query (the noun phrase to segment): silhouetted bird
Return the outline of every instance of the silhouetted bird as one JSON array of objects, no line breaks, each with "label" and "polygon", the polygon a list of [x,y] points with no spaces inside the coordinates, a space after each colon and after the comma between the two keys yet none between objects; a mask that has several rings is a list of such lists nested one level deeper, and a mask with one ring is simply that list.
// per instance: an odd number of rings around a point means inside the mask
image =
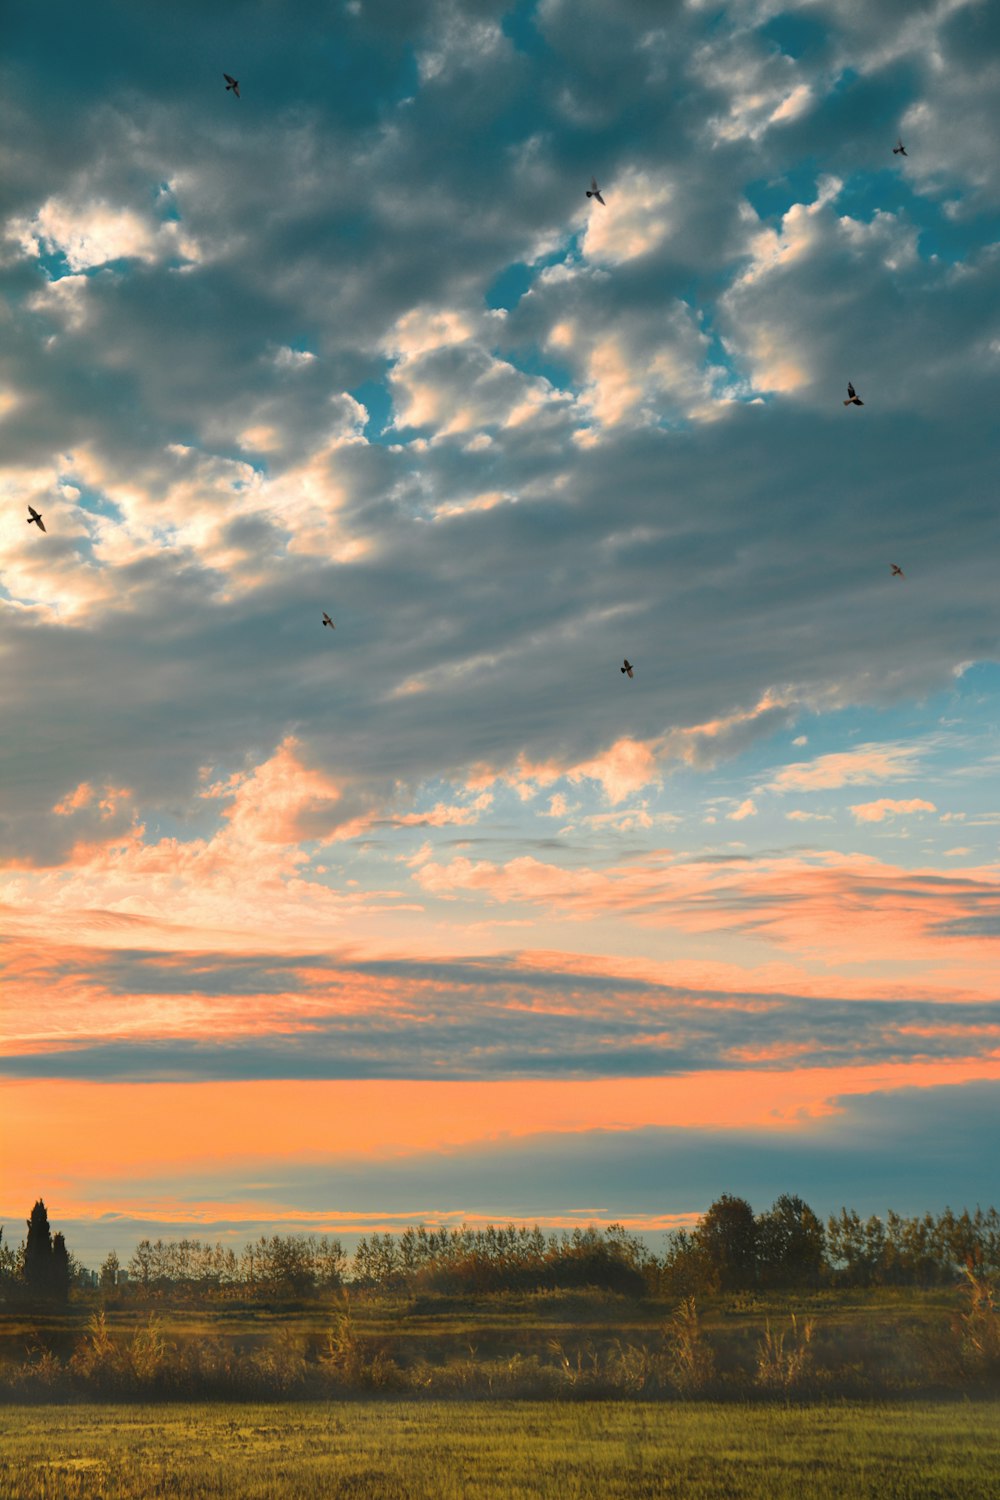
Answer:
[{"label": "silhouetted bird", "polygon": [[633,667],[625,657],[624,663],[620,670],[623,674],[627,674],[629,678],[633,678]]},{"label": "silhouetted bird", "polygon": [[843,404],[848,405],[853,404],[857,406],[865,405],[857,395],[851,382],[848,382],[847,388],[849,394],[847,399],[845,399]]},{"label": "silhouetted bird", "polygon": [[596,178],[592,178],[592,188],[586,191],[587,198],[594,198],[605,207],[606,205],[597,182]]},{"label": "silhouetted bird", "polygon": [[897,147],[893,148],[893,154],[899,154],[908,155],[900,137],[898,139]]},{"label": "silhouetted bird", "polygon": [[892,576],[905,577],[903,570],[896,564],[891,564]]},{"label": "silhouetted bird", "polygon": [[223,74],[226,84],[226,91],[233,91],[236,97],[240,99],[239,82],[226,73]]},{"label": "silhouetted bird", "polygon": [[42,532],[46,531],[41,514],[36,511],[29,503],[28,505],[29,515],[27,519],[27,524],[36,523]]},{"label": "silhouetted bird", "polygon": [[322,622],[324,626],[328,626],[335,629],[334,623],[327,613],[323,611],[323,618]]}]

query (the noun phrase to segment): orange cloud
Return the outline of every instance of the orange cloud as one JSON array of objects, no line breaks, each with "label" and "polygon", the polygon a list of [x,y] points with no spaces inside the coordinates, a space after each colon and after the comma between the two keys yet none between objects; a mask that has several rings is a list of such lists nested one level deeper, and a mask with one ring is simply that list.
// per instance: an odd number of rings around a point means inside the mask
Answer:
[{"label": "orange cloud", "polygon": [[65,797],[52,808],[53,813],[62,816],[70,816],[76,811],[89,805],[94,796],[93,789],[89,783],[81,782],[72,793],[68,793]]},{"label": "orange cloud", "polygon": [[881,822],[891,815],[923,811],[936,812],[936,806],[931,802],[917,798],[905,800],[896,800],[884,798],[868,803],[851,805],[850,811],[858,822]]},{"label": "orange cloud", "polygon": [[871,784],[885,781],[911,778],[917,771],[919,751],[908,745],[889,745],[863,744],[850,751],[823,755],[810,762],[792,763],[782,768],[768,785],[768,789],[781,792],[790,790],[805,791],[839,788],[851,784]]},{"label": "orange cloud", "polygon": [[629,865],[602,870],[546,864],[526,855],[502,865],[460,857],[443,864],[429,859],[413,875],[425,891],[449,899],[471,891],[495,902],[543,905],[574,921],[613,915],[683,932],[734,931],[802,952],[853,963],[890,959],[952,961],[958,952],[991,965],[996,959],[988,925],[979,936],[975,924],[1000,910],[1000,873],[995,866],[940,874],[934,869],[903,870],[866,856],[817,851],[806,854],[764,856],[751,860],[717,858],[685,862],[661,850]]},{"label": "orange cloud", "polygon": [[293,736],[287,736],[271,758],[251,771],[205,787],[201,795],[207,798],[232,799],[224,814],[236,836],[245,841],[290,845],[328,835],[341,819],[342,788],[325,773],[305,768],[299,757],[300,742]]}]

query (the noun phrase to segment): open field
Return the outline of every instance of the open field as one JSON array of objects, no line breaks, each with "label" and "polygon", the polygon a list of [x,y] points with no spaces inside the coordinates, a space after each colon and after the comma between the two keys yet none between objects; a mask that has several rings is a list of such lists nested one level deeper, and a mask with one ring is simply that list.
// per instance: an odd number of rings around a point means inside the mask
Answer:
[{"label": "open field", "polygon": [[[141,1327],[153,1311],[173,1338],[221,1337],[252,1344],[280,1330],[307,1339],[320,1337],[335,1316],[347,1308],[360,1337],[391,1341],[400,1356],[434,1349],[443,1355],[467,1353],[470,1342],[484,1352],[500,1354],[545,1345],[552,1337],[651,1336],[673,1315],[678,1299],[633,1298],[595,1289],[570,1291],[469,1296],[334,1294],[305,1303],[266,1305],[220,1300],[185,1303],[182,1298],[104,1299],[94,1294],[76,1299],[65,1309],[27,1311],[0,1306],[0,1356],[19,1357],[28,1343],[37,1340],[54,1349],[69,1349],[84,1332],[94,1310],[103,1306],[110,1331],[123,1337]],[[697,1300],[706,1332],[736,1337],[758,1333],[767,1321],[776,1322],[795,1314],[831,1331],[878,1333],[896,1339],[903,1333],[942,1327],[966,1305],[961,1287],[931,1289],[833,1290],[722,1295]]]},{"label": "open field", "polygon": [[34,1407],[0,1411],[0,1495],[6,1500],[71,1500],[75,1497],[242,1497],[350,1497],[354,1500],[454,1500],[470,1496],[504,1500],[509,1496],[555,1497],[677,1497],[686,1500],[857,1500],[980,1500],[995,1497],[1000,1466],[1000,1403],[925,1403],[892,1406],[770,1407],[655,1405],[622,1402],[570,1406],[545,1403],[390,1403]]},{"label": "open field", "polygon": [[310,1401],[369,1396],[449,1400],[619,1400],[629,1397],[734,1401],[936,1400],[951,1395],[1000,1396],[1000,1369],[993,1351],[1000,1334],[996,1310],[987,1310],[982,1328],[963,1321],[969,1303],[959,1288],[934,1292],[819,1293],[706,1299],[687,1321],[675,1305],[600,1292],[473,1298],[378,1298],[338,1295],[306,1305],[182,1304],[154,1301],[116,1305],[74,1304],[59,1313],[0,1313],[0,1401],[14,1404],[65,1401]]},{"label": "open field", "polygon": [[[676,1305],[597,1291],[477,1297],[335,1295],[305,1303],[271,1307],[226,1301],[199,1305],[165,1301],[75,1302],[59,1313],[0,1312],[0,1401],[318,1399],[370,1393],[485,1399],[692,1397],[704,1399],[932,1399],[952,1393],[999,1394],[995,1361],[971,1359],[962,1317],[969,1304],[960,1287],[933,1291],[825,1292],[708,1298],[698,1306],[694,1339],[707,1358],[695,1380],[678,1373],[678,1352],[696,1360],[696,1347],[679,1342]],[[769,1369],[761,1370],[768,1328],[775,1339]]]}]

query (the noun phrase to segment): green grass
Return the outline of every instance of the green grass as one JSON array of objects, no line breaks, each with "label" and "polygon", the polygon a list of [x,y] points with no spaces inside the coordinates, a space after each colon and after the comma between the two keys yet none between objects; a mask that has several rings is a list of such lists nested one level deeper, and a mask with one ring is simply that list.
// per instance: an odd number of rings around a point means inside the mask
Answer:
[{"label": "green grass", "polygon": [[501,1500],[522,1496],[558,1499],[652,1497],[662,1500],[854,1500],[995,1500],[1000,1472],[1000,1402],[772,1407],[653,1405],[620,1402],[598,1404],[393,1402],[282,1405],[54,1406],[0,1409],[0,1496],[7,1500],[66,1500],[87,1497],[270,1500],[274,1497],[349,1497],[353,1500]]}]

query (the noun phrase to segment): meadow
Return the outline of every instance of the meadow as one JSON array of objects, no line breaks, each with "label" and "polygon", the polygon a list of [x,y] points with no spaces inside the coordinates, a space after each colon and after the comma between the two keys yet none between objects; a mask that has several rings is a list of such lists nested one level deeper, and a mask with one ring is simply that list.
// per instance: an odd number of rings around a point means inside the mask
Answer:
[{"label": "meadow", "polygon": [[180,1299],[102,1300],[95,1296],[46,1313],[0,1312],[0,1401],[15,1403],[65,1401],[308,1400],[380,1393],[386,1397],[563,1400],[641,1398],[666,1401],[882,1400],[1000,1395],[1000,1316],[992,1300],[974,1304],[965,1287],[722,1295],[677,1303],[592,1289],[462,1297],[341,1291],[305,1301],[263,1306],[232,1301],[207,1305]]},{"label": "meadow", "polygon": [[353,1500],[422,1500],[601,1497],[682,1497],[686,1500],[875,1500],[985,1500],[996,1495],[1000,1461],[1000,1403],[957,1401],[929,1403],[748,1406],[639,1403],[407,1402],[370,1399],[365,1401],[282,1404],[65,1405],[0,1409],[0,1498],[14,1500],[73,1500],[78,1497],[263,1500],[267,1497],[349,1497]]}]

